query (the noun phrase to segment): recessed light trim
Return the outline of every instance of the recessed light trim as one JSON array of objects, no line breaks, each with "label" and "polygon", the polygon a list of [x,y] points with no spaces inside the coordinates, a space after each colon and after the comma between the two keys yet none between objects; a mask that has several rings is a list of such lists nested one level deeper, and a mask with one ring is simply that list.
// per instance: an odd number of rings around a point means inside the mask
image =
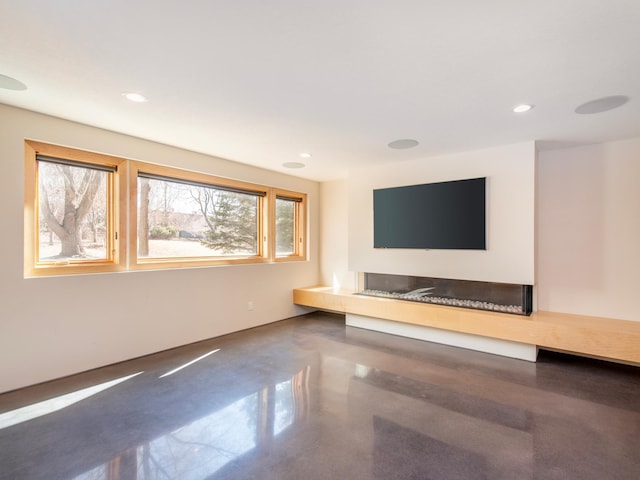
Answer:
[{"label": "recessed light trim", "polygon": [[391,142],[388,144],[388,148],[395,149],[407,149],[416,147],[420,143],[416,140],[412,139],[400,139]]},{"label": "recessed light trim", "polygon": [[303,158],[307,159],[312,157],[312,155],[311,153],[307,153],[305,152],[306,153],[301,153],[298,155],[302,158]]},{"label": "recessed light trim", "polygon": [[533,105],[529,104],[520,104],[514,107],[513,108],[513,112],[516,113],[524,113],[530,111],[533,107]]},{"label": "recessed light trim", "polygon": [[297,169],[304,168],[305,166],[305,164],[298,162],[286,162],[282,164],[283,167],[291,169]]},{"label": "recessed light trim", "polygon": [[143,95],[139,93],[131,92],[126,92],[122,94],[127,100],[138,103],[143,103],[148,101],[148,99]]}]

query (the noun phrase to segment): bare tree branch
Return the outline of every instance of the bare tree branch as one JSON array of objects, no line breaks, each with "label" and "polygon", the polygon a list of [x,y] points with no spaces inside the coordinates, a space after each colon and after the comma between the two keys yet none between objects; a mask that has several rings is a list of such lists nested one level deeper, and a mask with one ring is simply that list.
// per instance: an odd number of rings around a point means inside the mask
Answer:
[{"label": "bare tree branch", "polygon": [[59,223],[51,209],[48,193],[46,188],[42,188],[40,194],[41,194],[40,203],[40,211],[46,224],[51,231],[60,238],[65,234],[64,230],[61,224]]}]

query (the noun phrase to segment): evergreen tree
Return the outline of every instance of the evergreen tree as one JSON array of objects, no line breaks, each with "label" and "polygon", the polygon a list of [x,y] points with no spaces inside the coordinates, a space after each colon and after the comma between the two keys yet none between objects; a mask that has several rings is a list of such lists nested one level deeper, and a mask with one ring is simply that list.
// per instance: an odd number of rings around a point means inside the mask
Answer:
[{"label": "evergreen tree", "polygon": [[200,188],[198,194],[198,201],[209,229],[204,232],[204,237],[201,241],[203,245],[226,254],[257,254],[257,196],[221,190]]}]

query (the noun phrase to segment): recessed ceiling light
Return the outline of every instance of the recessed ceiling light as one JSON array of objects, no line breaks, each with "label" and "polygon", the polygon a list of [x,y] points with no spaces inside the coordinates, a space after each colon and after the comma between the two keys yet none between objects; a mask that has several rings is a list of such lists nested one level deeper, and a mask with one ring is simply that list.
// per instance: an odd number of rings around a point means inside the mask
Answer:
[{"label": "recessed ceiling light", "polygon": [[312,154],[308,153],[301,153],[298,155],[302,158],[307,158],[307,159],[312,157]]},{"label": "recessed ceiling light", "polygon": [[144,95],[137,93],[123,93],[122,95],[128,100],[133,102],[142,103],[147,102],[148,100]]},{"label": "recessed ceiling light", "polygon": [[580,114],[595,114],[600,113],[617,108],[627,103],[630,99],[629,97],[621,95],[616,95],[614,96],[604,97],[587,102],[579,106],[575,109],[575,113]]},{"label": "recessed ceiling light", "polygon": [[17,91],[26,90],[27,86],[23,83],[11,77],[0,74],[0,88]]},{"label": "recessed ceiling light", "polygon": [[527,104],[522,104],[518,105],[513,108],[513,112],[518,113],[523,113],[527,112],[533,108],[533,105]]},{"label": "recessed ceiling light", "polygon": [[419,143],[418,141],[411,139],[400,139],[390,142],[388,145],[389,148],[394,149],[406,149],[416,147]]},{"label": "recessed ceiling light", "polygon": [[295,169],[304,168],[305,166],[305,164],[298,162],[286,162],[282,164],[283,167],[291,169]]}]

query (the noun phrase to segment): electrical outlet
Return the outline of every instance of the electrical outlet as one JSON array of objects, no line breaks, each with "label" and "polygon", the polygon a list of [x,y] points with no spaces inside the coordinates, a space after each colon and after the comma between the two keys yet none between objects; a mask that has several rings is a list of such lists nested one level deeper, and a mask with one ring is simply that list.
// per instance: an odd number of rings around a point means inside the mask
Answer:
[{"label": "electrical outlet", "polygon": [[252,301],[248,301],[247,305],[247,309],[250,311],[253,311],[254,309],[254,302]]}]

